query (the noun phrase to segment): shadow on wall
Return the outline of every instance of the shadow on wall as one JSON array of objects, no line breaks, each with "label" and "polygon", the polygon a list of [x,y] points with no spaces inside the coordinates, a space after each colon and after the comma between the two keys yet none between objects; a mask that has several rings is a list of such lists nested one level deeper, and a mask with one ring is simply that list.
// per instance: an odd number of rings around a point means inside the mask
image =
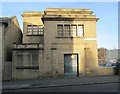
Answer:
[{"label": "shadow on wall", "polygon": [[14,20],[10,22],[8,22],[8,25],[5,29],[5,37],[4,44],[4,48],[5,54],[4,52],[5,56],[5,61],[12,61],[12,50],[14,42],[15,43],[19,43],[17,44],[22,43],[22,32],[20,28],[13,22]]},{"label": "shadow on wall", "polygon": [[7,21],[8,25],[6,26],[4,31],[2,32],[4,32],[3,47],[4,51],[3,49],[4,54],[3,52],[4,58],[3,57],[4,60],[2,64],[3,64],[3,69],[2,73],[3,75],[3,80],[10,80],[11,78],[11,76],[12,72],[11,74],[12,69],[11,64],[12,66],[12,54],[13,44],[16,43],[22,43],[22,32],[19,26],[18,26],[16,21],[17,21],[16,17],[14,20],[14,18],[9,21]]}]

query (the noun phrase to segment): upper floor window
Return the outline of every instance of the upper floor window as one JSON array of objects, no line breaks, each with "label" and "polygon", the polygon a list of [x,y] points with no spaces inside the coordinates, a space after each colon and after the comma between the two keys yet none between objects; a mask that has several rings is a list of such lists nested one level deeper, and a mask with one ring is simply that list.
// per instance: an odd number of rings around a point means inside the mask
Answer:
[{"label": "upper floor window", "polygon": [[31,35],[32,33],[32,25],[28,25],[27,28],[27,33]]},{"label": "upper floor window", "polygon": [[44,26],[40,25],[38,27],[38,34],[43,35],[43,27]]},{"label": "upper floor window", "polygon": [[38,29],[37,25],[33,25],[33,34],[37,35],[38,33]]},{"label": "upper floor window", "polygon": [[82,25],[78,25],[77,35],[81,37],[85,36],[84,35],[83,26]]},{"label": "upper floor window", "polygon": [[69,37],[70,35],[70,25],[64,25],[64,35],[65,37]]},{"label": "upper floor window", "polygon": [[43,35],[44,29],[43,31],[43,26],[41,25],[28,25],[27,28],[27,34],[30,35]]},{"label": "upper floor window", "polygon": [[63,25],[58,25],[57,28],[58,35],[59,37],[63,37]]},{"label": "upper floor window", "polygon": [[71,36],[75,37],[76,35],[77,37],[77,26],[75,25],[71,25]]},{"label": "upper floor window", "polygon": [[76,36],[80,37],[83,37],[84,35],[84,29],[83,25],[76,25],[72,24],[74,25],[57,25],[57,31],[58,37],[78,37]]}]

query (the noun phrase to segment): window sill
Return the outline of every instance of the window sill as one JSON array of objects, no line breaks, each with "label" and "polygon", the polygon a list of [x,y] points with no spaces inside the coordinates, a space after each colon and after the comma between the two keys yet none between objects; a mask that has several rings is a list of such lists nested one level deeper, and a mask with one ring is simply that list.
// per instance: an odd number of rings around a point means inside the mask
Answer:
[{"label": "window sill", "polygon": [[18,66],[20,67],[16,67],[16,69],[39,69],[39,66]]},{"label": "window sill", "polygon": [[45,36],[41,34],[35,34],[37,35],[33,34],[28,34],[25,36]]},{"label": "window sill", "polygon": [[86,37],[82,37],[76,36],[78,37],[55,37],[58,38],[84,38]]}]

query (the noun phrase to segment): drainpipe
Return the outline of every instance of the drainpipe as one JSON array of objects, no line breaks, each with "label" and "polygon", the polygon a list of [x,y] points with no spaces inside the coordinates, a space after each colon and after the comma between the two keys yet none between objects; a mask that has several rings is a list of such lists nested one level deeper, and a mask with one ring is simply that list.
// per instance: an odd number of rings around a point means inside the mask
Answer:
[{"label": "drainpipe", "polygon": [[86,48],[84,48],[85,50],[85,68],[86,72],[85,70],[86,74],[85,74],[87,77],[87,60],[86,55],[87,57],[86,52]]},{"label": "drainpipe", "polygon": [[86,47],[84,48],[85,50],[85,64],[86,72],[86,76],[88,76],[87,72],[88,72],[87,68],[88,70],[88,61],[87,54],[87,50],[90,48]]}]

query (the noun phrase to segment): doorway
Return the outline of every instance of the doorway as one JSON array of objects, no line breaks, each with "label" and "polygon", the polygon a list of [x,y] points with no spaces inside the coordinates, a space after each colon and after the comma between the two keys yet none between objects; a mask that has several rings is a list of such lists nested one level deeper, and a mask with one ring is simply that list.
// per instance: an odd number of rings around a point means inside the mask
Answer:
[{"label": "doorway", "polygon": [[64,54],[64,75],[67,77],[75,77],[79,76],[78,73],[79,75],[78,70],[78,54]]}]

